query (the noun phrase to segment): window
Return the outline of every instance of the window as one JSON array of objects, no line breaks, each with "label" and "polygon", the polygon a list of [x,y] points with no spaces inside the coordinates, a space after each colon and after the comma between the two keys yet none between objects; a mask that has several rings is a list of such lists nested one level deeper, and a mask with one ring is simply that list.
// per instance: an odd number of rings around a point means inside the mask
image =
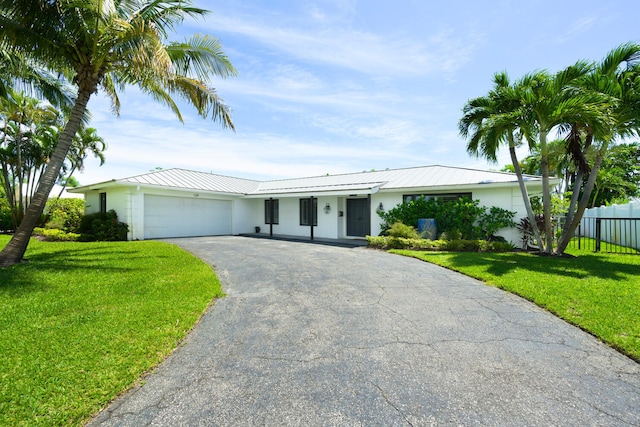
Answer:
[{"label": "window", "polygon": [[265,201],[265,224],[279,224],[279,199],[270,199]]},{"label": "window", "polygon": [[[317,198],[306,198],[304,199],[300,199],[300,225],[305,226],[311,226],[311,215],[312,219],[313,226],[317,226]],[[313,205],[311,210],[310,208],[311,204],[311,200],[313,200]]]},{"label": "window", "polygon": [[106,192],[103,192],[99,194],[99,203],[100,213],[106,214],[107,210],[107,196]]},{"label": "window", "polygon": [[423,197],[428,200],[435,199],[435,200],[452,201],[456,201],[461,198],[472,199],[472,193],[448,193],[446,194],[417,194],[403,195],[403,199],[404,203],[408,203],[417,199]]}]

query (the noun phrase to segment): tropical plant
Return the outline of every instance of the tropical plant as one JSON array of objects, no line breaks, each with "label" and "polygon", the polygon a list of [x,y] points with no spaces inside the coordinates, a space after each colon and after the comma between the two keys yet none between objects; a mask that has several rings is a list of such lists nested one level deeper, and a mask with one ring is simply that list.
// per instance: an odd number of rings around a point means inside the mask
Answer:
[{"label": "tropical plant", "polygon": [[50,129],[54,127],[59,115],[57,110],[50,105],[16,91],[9,90],[7,98],[0,98],[0,159],[4,187],[12,212],[14,227],[18,226],[22,219],[35,190],[38,174],[45,166],[55,143],[49,136]]},{"label": "tropical plant", "polygon": [[[400,204],[386,212],[377,212],[383,220],[382,229],[387,230],[385,234],[393,235],[388,231],[399,222],[415,229],[420,218],[432,218],[436,221],[438,233],[454,234],[460,239],[491,238],[500,228],[515,226],[512,220],[515,213],[498,208],[491,208],[487,213],[487,208],[479,205],[479,200],[471,200],[467,198],[461,198],[455,201],[451,200],[431,199],[421,197],[409,202]],[[402,237],[412,237],[405,235],[398,235]]]},{"label": "tropical plant", "polygon": [[[535,222],[535,218],[524,179],[523,172],[517,157],[516,150],[522,143],[522,133],[523,121],[526,116],[520,88],[511,84],[506,72],[494,74],[494,87],[487,96],[479,97],[468,101],[463,108],[463,116],[459,122],[459,131],[462,136],[469,139],[467,146],[468,153],[477,157],[482,157],[494,163],[497,162],[497,152],[501,145],[507,144],[512,162],[513,170],[516,174],[529,222]],[[535,239],[538,243],[540,250],[544,249],[539,231],[533,228],[532,232]]]},{"label": "tropical plant", "polygon": [[87,107],[90,97],[100,89],[111,98],[114,111],[118,111],[120,104],[118,94],[126,85],[136,85],[155,100],[166,105],[182,120],[181,115],[174,97],[178,97],[193,105],[201,116],[209,117],[226,127],[233,128],[229,109],[210,85],[211,76],[227,77],[235,75],[235,70],[223,52],[219,41],[199,34],[182,42],[167,42],[168,34],[187,17],[203,17],[207,11],[193,6],[191,0],[0,0],[0,51],[18,55],[58,73],[76,85],[77,95],[68,121],[59,137],[58,143],[38,184],[38,188],[20,226],[0,254],[0,266],[8,266],[20,262],[26,250],[32,230],[36,225],[44,208],[46,200],[59,175]]},{"label": "tropical plant", "polygon": [[[579,81],[580,89],[599,96],[607,119],[604,123],[587,115],[575,118],[565,129],[569,131],[568,148],[579,167],[572,196],[563,231],[555,253],[562,254],[573,236],[589,203],[601,166],[611,144],[617,138],[638,136],[640,127],[640,44],[626,43],[610,51],[600,63],[594,65],[588,74]],[[588,164],[586,152],[595,144],[596,153],[594,163]]]},{"label": "tropical plant", "polygon": [[[609,98],[599,93],[587,90],[580,86],[580,80],[586,77],[592,68],[591,64],[580,60],[574,65],[554,74],[542,70],[525,75],[519,82],[522,93],[522,101],[526,112],[522,129],[526,138],[535,143],[539,147],[541,159],[543,214],[546,230],[552,230],[550,174],[549,169],[549,153],[548,136],[554,128],[558,127],[562,130],[569,124],[579,121],[588,123],[603,136],[607,131],[607,125],[610,118],[608,107]],[[553,253],[554,233],[547,233],[544,246],[547,253]]]},{"label": "tropical plant", "polygon": [[[625,44],[615,49],[599,64],[581,61],[554,74],[544,71],[538,71],[527,74],[512,85],[498,74],[494,79],[496,88],[488,95],[469,102],[465,107],[465,114],[459,123],[462,136],[472,136],[468,145],[468,152],[492,160],[501,142],[507,141],[511,149],[518,145],[518,137],[524,137],[529,143],[529,148],[539,150],[539,169],[542,179],[544,230],[552,230],[552,206],[550,182],[551,158],[553,144],[548,143],[549,134],[555,129],[565,137],[566,156],[559,157],[566,163],[567,157],[573,161],[576,172],[574,182],[578,188],[573,193],[565,227],[554,253],[562,254],[581,218],[594,185],[599,167],[610,143],[616,137],[637,134],[640,109],[638,105],[640,80],[637,65],[640,49],[639,45]],[[539,240],[540,246],[547,253],[553,252],[554,233],[546,232],[545,241]],[[590,166],[587,161],[587,152],[597,149],[594,163]],[[527,206],[528,221],[532,224],[537,222]],[[520,166],[512,154],[512,163],[517,174]],[[521,183],[525,205],[528,200]],[[532,232],[537,233],[537,227],[533,227]],[[583,182],[586,175],[590,178]]]},{"label": "tropical plant", "polygon": [[0,51],[0,98],[7,98],[10,91],[23,92],[30,96],[35,96],[45,98],[54,106],[58,108],[66,109],[72,105],[73,99],[73,92],[70,85],[63,79],[55,75],[43,67],[32,60],[28,59],[20,52],[5,50],[3,47]]},{"label": "tropical plant", "polygon": [[67,161],[63,164],[60,175],[57,181],[61,188],[58,198],[62,195],[65,189],[69,187],[77,186],[77,182],[72,175],[76,172],[84,170],[84,163],[89,153],[93,153],[94,157],[98,158],[102,167],[105,161],[104,150],[106,150],[106,144],[103,138],[98,135],[95,128],[82,126],[78,131],[74,137],[69,151],[67,155]]},{"label": "tropical plant", "polygon": [[493,206],[479,216],[478,221],[478,226],[482,233],[482,237],[486,240],[502,240],[495,234],[500,230],[504,228],[511,228],[516,226],[516,223],[514,222],[515,212],[509,211],[505,209]]}]

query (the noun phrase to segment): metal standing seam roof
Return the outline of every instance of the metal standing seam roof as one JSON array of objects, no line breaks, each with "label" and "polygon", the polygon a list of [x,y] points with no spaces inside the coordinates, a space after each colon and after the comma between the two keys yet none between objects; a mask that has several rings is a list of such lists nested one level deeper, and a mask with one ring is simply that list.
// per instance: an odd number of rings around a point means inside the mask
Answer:
[{"label": "metal standing seam roof", "polygon": [[[149,185],[180,189],[186,189],[252,196],[275,194],[319,192],[370,190],[383,190],[440,187],[504,183],[517,183],[517,176],[512,173],[434,165],[428,166],[344,174],[266,181],[259,181],[181,169],[171,169],[155,171],[145,174],[103,183],[112,185],[123,184]],[[524,180],[539,181],[540,177],[527,175]],[[76,192],[87,187],[94,187],[100,184],[76,188]]]},{"label": "metal standing seam roof", "polygon": [[[280,180],[261,182],[258,189],[252,194],[281,193],[300,191],[326,191],[339,190],[350,187],[355,188],[377,188],[381,190],[415,188],[441,187],[461,185],[472,185],[496,183],[513,183],[517,182],[516,174],[443,166],[426,166],[411,168],[333,175],[285,180]],[[539,177],[526,176],[526,180],[539,179]]]},{"label": "metal standing seam roof", "polygon": [[251,180],[220,175],[174,168],[175,169],[160,170],[145,174],[117,180],[114,182],[121,183],[129,183],[133,184],[159,186],[172,188],[187,189],[235,194],[245,194],[253,192],[257,189],[259,182]]}]

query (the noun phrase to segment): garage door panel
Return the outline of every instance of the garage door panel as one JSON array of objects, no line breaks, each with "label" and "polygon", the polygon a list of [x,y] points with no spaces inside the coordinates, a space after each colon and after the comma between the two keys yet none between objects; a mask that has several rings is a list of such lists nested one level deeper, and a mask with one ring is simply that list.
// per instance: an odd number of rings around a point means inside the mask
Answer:
[{"label": "garage door panel", "polygon": [[181,237],[231,234],[232,230],[231,201],[223,200],[218,200],[145,195],[144,210],[144,239],[175,237]]}]

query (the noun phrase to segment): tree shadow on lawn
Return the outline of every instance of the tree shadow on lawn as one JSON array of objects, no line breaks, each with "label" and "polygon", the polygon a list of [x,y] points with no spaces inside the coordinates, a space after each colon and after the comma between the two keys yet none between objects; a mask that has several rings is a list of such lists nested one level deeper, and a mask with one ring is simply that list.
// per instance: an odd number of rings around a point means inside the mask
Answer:
[{"label": "tree shadow on lawn", "polygon": [[[137,260],[145,260],[149,257],[139,250],[120,248],[116,250],[106,245],[98,247],[93,246],[84,248],[80,247],[76,244],[71,248],[63,242],[49,243],[45,251],[40,249],[27,253],[27,260],[20,264],[7,268],[0,268],[0,291],[7,291],[14,296],[26,292],[38,292],[45,291],[44,283],[37,281],[37,275],[48,274],[54,275],[63,272],[76,271],[80,272],[93,271],[107,272],[111,274],[124,274],[146,268],[143,262],[134,267],[130,266]],[[159,256],[155,253],[153,258],[170,258],[167,256]]]},{"label": "tree shadow on lawn", "polygon": [[[597,278],[611,280],[629,280],[629,276],[640,276],[640,263],[628,263],[623,259],[616,260],[616,255],[601,256],[585,254],[574,258],[566,257],[542,256],[536,254],[512,252],[504,253],[477,253],[469,254],[462,252],[447,252],[448,263],[453,269],[460,268],[484,267],[487,273],[497,276],[502,276],[513,273],[517,270],[525,270],[550,275],[555,275],[580,279]],[[436,254],[428,254],[427,259],[432,256],[439,256]]]}]

